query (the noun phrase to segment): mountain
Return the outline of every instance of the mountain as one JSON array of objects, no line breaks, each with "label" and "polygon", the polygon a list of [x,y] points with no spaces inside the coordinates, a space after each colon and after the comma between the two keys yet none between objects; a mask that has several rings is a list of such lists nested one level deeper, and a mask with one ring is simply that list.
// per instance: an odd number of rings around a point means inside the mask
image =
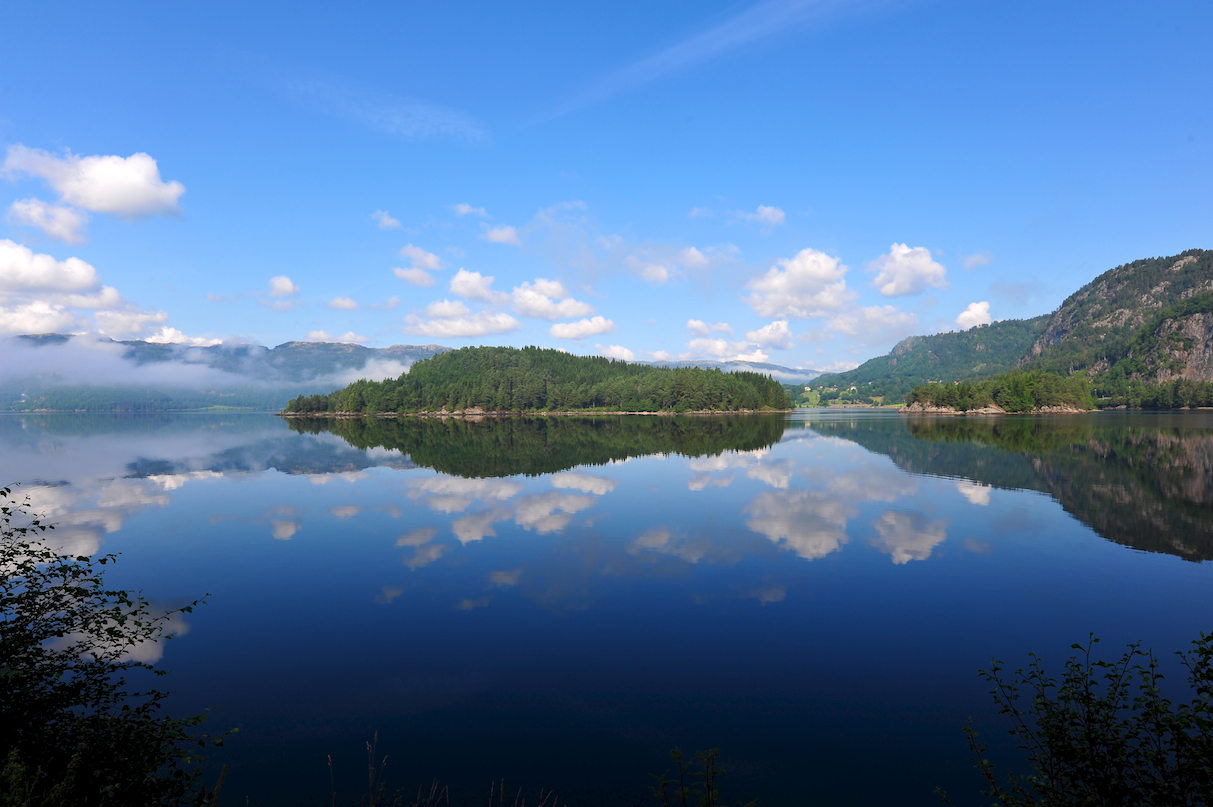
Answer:
[{"label": "mountain", "polygon": [[637,363],[661,367],[697,367],[707,369],[719,369],[726,372],[753,372],[771,376],[780,382],[805,383],[822,375],[822,371],[788,367],[780,365],[759,362],[727,361],[694,359],[690,360],[642,362]]},{"label": "mountain", "polygon": [[869,360],[856,369],[840,373],[823,374],[814,380],[813,388],[828,391],[832,386],[845,393],[852,385],[857,388],[855,398],[879,397],[889,401],[902,399],[910,390],[929,381],[948,382],[999,374],[1013,369],[1034,343],[1044,328],[1047,315],[1025,320],[1005,320],[963,331],[908,337],[897,344],[889,354]]},{"label": "mountain", "polygon": [[440,345],[399,345],[378,349],[349,343],[287,342],[271,349],[260,345],[232,343],[204,347],[57,334],[15,336],[3,342],[4,363],[0,373],[0,410],[157,411],[206,408],[216,406],[278,410],[293,396],[333,390],[360,378],[382,379],[402,375],[412,363],[451,349]]},{"label": "mountain", "polygon": [[1213,251],[1194,249],[1172,256],[1143,259],[1112,268],[1073,293],[1051,314],[1028,320],[1007,320],[961,332],[912,337],[899,343],[889,355],[873,359],[851,372],[821,375],[812,385],[824,401],[833,398],[899,400],[914,387],[930,381],[949,382],[993,376],[1016,368],[1089,376],[1098,405],[1170,408],[1192,405],[1208,398],[1208,384],[1213,383]]},{"label": "mountain", "polygon": [[1115,370],[1117,376],[1162,382],[1178,377],[1213,382],[1213,251],[1191,250],[1175,256],[1140,260],[1107,271],[1068,297],[1049,318],[1043,330],[1020,363],[1034,368],[1062,372],[1084,372],[1092,376]]}]

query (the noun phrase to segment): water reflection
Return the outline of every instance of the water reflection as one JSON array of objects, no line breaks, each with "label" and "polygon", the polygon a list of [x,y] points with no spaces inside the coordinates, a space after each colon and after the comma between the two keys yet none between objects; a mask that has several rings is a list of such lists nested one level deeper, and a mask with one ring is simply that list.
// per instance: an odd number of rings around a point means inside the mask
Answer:
[{"label": "water reflection", "polygon": [[1069,512],[1106,539],[1141,550],[1172,554],[1192,560],[1213,559],[1213,412],[1156,415],[1108,413],[1077,418],[925,419],[855,418],[814,421],[810,427],[820,434],[845,438],[892,459],[898,467],[911,473],[958,478],[955,489],[974,506],[989,506],[991,489],[1031,490],[1049,494]]}]

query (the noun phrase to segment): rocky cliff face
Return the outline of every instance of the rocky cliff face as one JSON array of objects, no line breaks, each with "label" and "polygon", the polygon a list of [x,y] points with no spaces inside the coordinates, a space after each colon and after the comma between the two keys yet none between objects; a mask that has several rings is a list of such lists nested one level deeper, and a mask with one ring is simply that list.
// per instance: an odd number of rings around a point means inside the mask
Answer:
[{"label": "rocky cliff face", "polygon": [[[1157,332],[1158,339],[1171,344],[1167,352],[1172,361],[1172,367],[1163,367],[1158,370],[1156,377],[1159,382],[1166,382],[1178,378],[1200,381],[1213,381],[1213,313],[1206,312],[1163,321]],[[1173,367],[1183,367],[1177,372]]]}]

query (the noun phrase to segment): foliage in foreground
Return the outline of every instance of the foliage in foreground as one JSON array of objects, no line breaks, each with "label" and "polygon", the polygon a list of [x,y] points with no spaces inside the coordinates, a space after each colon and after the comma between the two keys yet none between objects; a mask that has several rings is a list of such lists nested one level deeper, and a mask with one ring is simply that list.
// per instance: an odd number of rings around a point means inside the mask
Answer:
[{"label": "foliage in foreground", "polygon": [[1080,654],[1067,660],[1060,681],[1048,675],[1034,654],[1028,667],[1008,677],[999,661],[981,675],[994,685],[992,694],[1001,711],[1013,722],[1010,732],[1026,755],[1033,774],[1000,780],[971,724],[966,730],[975,764],[990,787],[982,794],[1007,807],[1034,805],[1111,805],[1163,807],[1213,804],[1213,634],[1201,634],[1190,653],[1178,653],[1191,691],[1191,699],[1177,705],[1162,693],[1163,677],[1153,653],[1134,643],[1118,661],[1092,660],[1093,636],[1086,646],[1072,645]]},{"label": "foliage in foreground", "polygon": [[947,385],[933,384],[917,387],[906,396],[906,404],[920,403],[939,407],[948,406],[960,411],[982,408],[994,403],[1008,412],[1032,412],[1046,407],[1065,406],[1087,410],[1094,409],[1087,378],[1081,375],[1065,376],[1039,371],[1016,371],[1003,374],[987,380]]},{"label": "foliage in foreground", "polygon": [[193,734],[202,717],[179,719],[160,713],[169,693],[159,690],[128,691],[125,676],[130,673],[162,676],[166,672],[138,659],[139,647],[172,638],[165,628],[173,616],[191,611],[198,602],[160,614],[141,595],[105,587],[102,567],[117,560],[113,554],[98,558],[61,555],[37,540],[49,527],[14,500],[12,488],[0,488],[0,682],[0,758],[5,764],[0,779],[0,797],[4,804],[87,807],[94,805],[161,805],[210,804],[218,790],[210,791],[199,781],[197,748],[222,744],[222,739]]},{"label": "foliage in foreground", "polygon": [[287,405],[286,413],[357,413],[362,414],[452,411],[478,407],[489,412],[582,411],[676,412],[787,409],[792,406],[781,384],[768,376],[750,372],[731,372],[693,367],[671,368],[634,364],[601,357],[574,356],[557,350],[536,348],[476,347],[447,352],[416,363],[401,377],[377,382],[361,380],[328,395],[298,396]]}]

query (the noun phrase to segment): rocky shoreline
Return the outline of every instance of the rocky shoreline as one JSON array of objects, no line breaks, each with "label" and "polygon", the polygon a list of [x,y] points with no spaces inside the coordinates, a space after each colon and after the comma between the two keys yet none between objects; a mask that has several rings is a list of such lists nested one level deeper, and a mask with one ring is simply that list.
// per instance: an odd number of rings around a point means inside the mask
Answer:
[{"label": "rocky shoreline", "polygon": [[349,412],[279,412],[276,416],[286,418],[314,418],[337,419],[377,418],[382,419],[409,418],[425,418],[436,419],[458,418],[475,422],[488,418],[569,416],[620,416],[624,415],[675,416],[708,416],[792,413],[794,409],[770,410],[701,410],[686,412],[664,411],[611,411],[589,410],[559,411],[486,411],[479,407],[471,407],[465,410],[426,412],[407,413],[387,412],[369,414]]},{"label": "rocky shoreline", "polygon": [[[996,404],[990,404],[984,407],[968,410],[958,410],[950,406],[942,406],[924,405],[920,402],[915,402],[898,410],[899,414],[914,415],[970,416],[999,416],[1009,414],[1006,410]],[[1086,410],[1068,406],[1047,406],[1015,414],[1086,414],[1090,410]]]}]

